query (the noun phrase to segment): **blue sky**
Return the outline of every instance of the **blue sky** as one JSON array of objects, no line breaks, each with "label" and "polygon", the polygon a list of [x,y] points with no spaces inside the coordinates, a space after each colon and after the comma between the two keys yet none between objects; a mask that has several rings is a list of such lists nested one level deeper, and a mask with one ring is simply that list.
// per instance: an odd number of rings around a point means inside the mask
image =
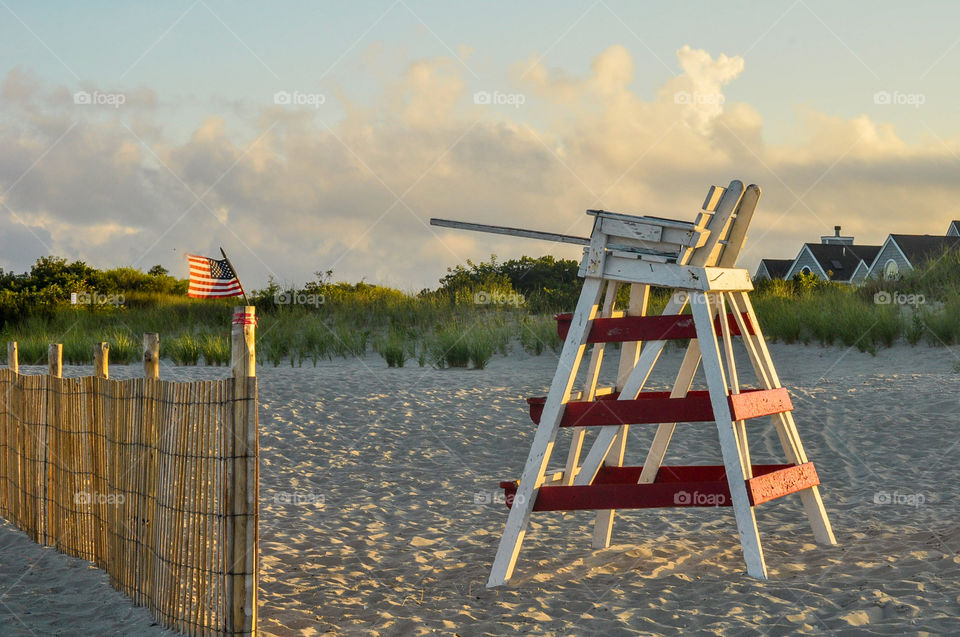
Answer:
[{"label": "blue sky", "polygon": [[[955,77],[960,58],[960,6],[954,3],[792,2],[591,3],[303,2],[26,3],[0,2],[1,139],[15,144],[0,157],[0,227],[15,244],[0,254],[0,267],[21,270],[49,250],[98,265],[132,262],[183,269],[180,254],[225,245],[256,286],[269,276],[301,282],[318,270],[412,288],[434,285],[446,266],[466,258],[543,252],[550,246],[432,234],[417,221],[432,216],[465,217],[494,223],[523,216],[527,226],[587,232],[577,218],[610,188],[609,205],[686,217],[684,201],[697,202],[708,183],[738,177],[764,186],[755,238],[742,264],[751,267],[762,256],[794,256],[800,245],[840,223],[875,244],[889,232],[944,232],[955,192],[959,100]],[[669,119],[669,90],[689,80],[722,92],[723,109]],[[61,98],[81,90],[126,96],[121,108],[73,108]],[[523,96],[523,105],[477,109],[468,97],[479,89]],[[318,108],[280,108],[273,102],[276,91],[324,96]],[[629,157],[615,131],[637,136],[637,157]],[[915,200],[918,187],[931,193],[906,216],[900,202]],[[673,139],[675,120],[698,133]],[[880,90],[905,103],[875,103]],[[86,229],[104,239],[76,238]],[[731,149],[705,160],[705,151]],[[300,243],[315,232],[315,244]]]}]

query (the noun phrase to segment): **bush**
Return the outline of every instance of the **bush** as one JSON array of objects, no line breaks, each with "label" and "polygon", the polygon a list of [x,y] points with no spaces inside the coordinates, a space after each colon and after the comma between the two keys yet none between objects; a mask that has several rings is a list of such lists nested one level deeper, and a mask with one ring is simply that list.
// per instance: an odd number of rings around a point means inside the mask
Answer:
[{"label": "bush", "polygon": [[215,334],[204,334],[200,340],[200,347],[205,364],[218,366],[230,364],[231,356],[231,347],[229,339],[223,335]]},{"label": "bush", "polygon": [[403,367],[406,361],[413,353],[413,349],[410,344],[410,340],[406,334],[402,331],[394,328],[389,330],[386,334],[380,335],[374,342],[373,349],[383,357],[387,363],[388,367]]},{"label": "bush", "polygon": [[535,355],[540,355],[548,348],[555,352],[559,352],[563,344],[557,332],[557,322],[553,316],[527,316],[522,318],[519,324],[519,341],[524,350]]},{"label": "bush", "polygon": [[434,333],[430,346],[431,356],[435,365],[440,368],[449,367],[467,368],[469,364],[471,353],[466,331],[459,324],[452,323],[439,327]]},{"label": "bush", "polygon": [[197,365],[202,353],[202,348],[199,339],[188,333],[182,333],[170,341],[166,348],[165,348],[171,360],[177,365]]}]

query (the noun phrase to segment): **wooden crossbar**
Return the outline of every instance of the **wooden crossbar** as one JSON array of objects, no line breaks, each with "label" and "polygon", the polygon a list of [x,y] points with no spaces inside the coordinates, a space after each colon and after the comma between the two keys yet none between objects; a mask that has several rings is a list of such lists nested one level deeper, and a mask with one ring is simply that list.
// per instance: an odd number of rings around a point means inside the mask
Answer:
[{"label": "wooden crossbar", "polygon": [[[655,483],[637,484],[642,467],[604,467],[591,485],[575,486],[562,486],[546,485],[540,488],[533,511],[558,511],[733,506],[724,465],[695,465],[691,466],[660,466]],[[751,507],[819,485],[819,479],[812,462],[801,465],[752,465],[754,477],[745,481]],[[500,482],[507,505],[511,506],[518,486],[516,482]]]},{"label": "wooden crossbar", "polygon": [[[642,392],[636,400],[618,400],[618,394],[609,394],[596,401],[568,401],[559,427],[580,427],[628,424],[658,424],[664,422],[713,422],[715,418],[708,391],[691,391],[683,398],[669,398],[670,392]],[[782,413],[793,409],[787,390],[782,388],[768,390],[756,389],[729,396],[728,403],[735,420],[745,420]],[[529,399],[531,419],[538,425],[545,398]]]},{"label": "wooden crossbar", "polygon": [[[661,316],[627,316],[611,318],[599,318],[594,320],[587,338],[589,343],[627,342],[653,340],[676,340],[696,338],[696,329],[692,315]],[[566,339],[572,314],[562,313],[555,316],[558,334],[561,339]],[[729,316],[731,333],[737,337],[742,334],[731,312]],[[741,317],[745,322],[749,334],[754,334],[753,324],[749,320],[749,316],[743,312]],[[714,321],[716,334],[721,334],[719,317]]]}]

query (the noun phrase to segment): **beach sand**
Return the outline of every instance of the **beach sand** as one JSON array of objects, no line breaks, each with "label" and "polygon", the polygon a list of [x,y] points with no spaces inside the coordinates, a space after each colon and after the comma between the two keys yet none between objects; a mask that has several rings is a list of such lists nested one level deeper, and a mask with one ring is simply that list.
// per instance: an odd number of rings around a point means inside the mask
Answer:
[{"label": "beach sand", "polygon": [[[544,394],[555,370],[556,355],[496,357],[485,370],[387,369],[381,358],[323,362],[316,368],[260,367],[261,477],[261,538],[260,629],[265,635],[580,634],[629,635],[721,632],[738,635],[957,633],[960,629],[960,392],[960,375],[951,371],[960,354],[944,348],[899,346],[872,356],[849,349],[773,345],[771,354],[793,398],[799,431],[822,482],[822,494],[840,545],[816,546],[797,495],[759,506],[757,514],[770,580],[747,578],[730,507],[629,511],[617,514],[612,547],[597,552],[590,547],[592,512],[534,514],[511,586],[488,591],[484,586],[508,510],[495,500],[500,480],[518,478],[534,431],[524,398]],[[173,635],[109,586],[106,575],[83,562],[38,546],[5,522],[0,525],[0,635]],[[678,427],[666,464],[720,464],[715,426],[704,423]],[[754,463],[783,462],[774,429],[766,418],[749,428]],[[655,427],[632,427],[626,461],[639,465]],[[680,363],[680,350],[666,352],[648,388],[666,388]],[[163,369],[164,378],[225,376],[224,368]],[[551,467],[562,463],[569,433],[562,431]],[[114,366],[112,377],[132,376],[140,370]],[[66,368],[67,375],[89,373],[89,368]]]}]

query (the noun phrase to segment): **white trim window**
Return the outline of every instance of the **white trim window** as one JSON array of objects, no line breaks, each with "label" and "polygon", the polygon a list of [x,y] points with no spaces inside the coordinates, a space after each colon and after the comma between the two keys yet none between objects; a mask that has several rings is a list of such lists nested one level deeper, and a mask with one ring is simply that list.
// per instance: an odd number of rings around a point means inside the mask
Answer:
[{"label": "white trim window", "polygon": [[894,259],[888,259],[884,265],[883,274],[884,279],[889,280],[893,280],[899,278],[900,274],[900,267]]}]

